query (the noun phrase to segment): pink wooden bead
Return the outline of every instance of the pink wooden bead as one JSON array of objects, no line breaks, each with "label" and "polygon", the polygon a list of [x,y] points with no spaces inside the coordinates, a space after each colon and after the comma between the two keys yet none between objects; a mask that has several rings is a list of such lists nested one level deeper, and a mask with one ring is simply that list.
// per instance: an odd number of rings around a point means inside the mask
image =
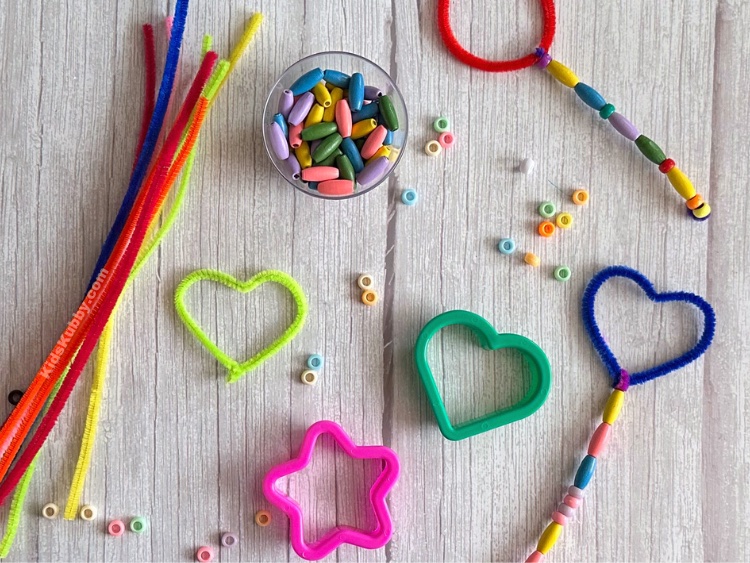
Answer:
[{"label": "pink wooden bead", "polygon": [[318,184],[318,193],[331,196],[336,195],[346,195],[354,192],[354,184],[351,180],[341,179],[337,179],[333,180],[328,180]]},{"label": "pink wooden bead", "polygon": [[526,563],[540,563],[544,560],[544,556],[541,552],[537,551],[535,551],[527,558]]},{"label": "pink wooden bead", "polygon": [[361,157],[366,160],[374,156],[378,149],[382,146],[388,132],[386,128],[382,125],[379,125],[370,133],[362,147],[361,152]]},{"label": "pink wooden bead", "polygon": [[589,444],[588,450],[588,454],[594,457],[599,457],[606,447],[609,437],[611,429],[611,425],[605,422],[603,422],[598,426],[593,435]]},{"label": "pink wooden bead", "polygon": [[295,149],[300,147],[302,143],[301,132],[304,126],[302,122],[298,124],[289,126],[289,143],[291,147]]},{"label": "pink wooden bead", "polygon": [[583,490],[575,486],[571,485],[568,489],[568,494],[576,498],[581,499],[583,498],[584,494]]},{"label": "pink wooden bead", "polygon": [[302,180],[308,182],[320,182],[328,180],[333,180],[339,178],[339,172],[338,168],[331,166],[315,166],[302,170],[301,175]]},{"label": "pink wooden bead", "polygon": [[577,508],[580,504],[582,499],[578,499],[570,495],[566,495],[563,502],[572,508]]},{"label": "pink wooden bead", "polygon": [[351,136],[352,128],[352,117],[350,107],[348,101],[344,99],[337,101],[335,112],[335,120],[337,124],[340,135],[344,138]]},{"label": "pink wooden bead", "polygon": [[565,526],[566,525],[568,521],[568,517],[560,512],[558,511],[554,511],[556,512],[553,512],[551,517],[553,521],[561,525],[561,526]]},{"label": "pink wooden bead", "polygon": [[574,514],[575,510],[571,507],[563,502],[558,505],[557,510],[559,512],[566,516],[566,517],[571,518]]}]

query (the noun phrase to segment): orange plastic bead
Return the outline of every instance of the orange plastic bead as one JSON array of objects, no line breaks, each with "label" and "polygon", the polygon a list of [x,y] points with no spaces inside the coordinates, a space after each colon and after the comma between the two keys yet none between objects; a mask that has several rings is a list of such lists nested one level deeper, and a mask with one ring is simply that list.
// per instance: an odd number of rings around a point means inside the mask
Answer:
[{"label": "orange plastic bead", "polygon": [[548,221],[542,221],[538,227],[538,233],[543,237],[548,238],[554,235],[555,230],[555,226],[552,222]]},{"label": "orange plastic bead", "polygon": [[701,206],[704,202],[704,201],[700,194],[696,194],[695,196],[690,199],[685,203],[690,210],[694,210]]},{"label": "orange plastic bead", "polygon": [[540,266],[541,261],[539,257],[536,255],[530,252],[529,252],[525,254],[524,259],[525,263],[533,267],[537,267]]},{"label": "orange plastic bead", "polygon": [[589,199],[589,195],[587,191],[582,189],[578,189],[573,192],[572,196],[572,200],[574,204],[579,205],[585,205]]},{"label": "orange plastic bead", "polygon": [[374,290],[368,289],[363,291],[361,295],[361,299],[364,304],[368,306],[372,306],[376,304],[378,300],[378,295]]},{"label": "orange plastic bead", "polygon": [[271,515],[269,511],[265,510],[259,510],[255,515],[255,520],[256,524],[262,527],[268,526],[271,522]]}]

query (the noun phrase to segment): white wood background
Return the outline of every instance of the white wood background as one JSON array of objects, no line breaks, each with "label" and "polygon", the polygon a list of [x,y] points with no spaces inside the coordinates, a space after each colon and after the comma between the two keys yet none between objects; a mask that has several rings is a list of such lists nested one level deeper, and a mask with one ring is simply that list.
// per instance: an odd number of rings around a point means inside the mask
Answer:
[{"label": "white wood background", "polygon": [[[97,523],[42,520],[38,511],[47,501],[64,505],[74,466],[91,379],[88,369],[43,454],[11,560],[191,560],[198,545],[214,545],[222,561],[298,559],[287,542],[287,521],[277,510],[268,529],[254,526],[254,511],[267,507],[259,482],[269,467],[293,455],[307,426],[323,417],[338,421],[358,442],[389,444],[402,458],[402,477],[389,498],[397,532],[387,548],[371,552],[343,546],[331,560],[524,560],[571,480],[609,392],[609,381],[580,324],[580,296],[591,275],[605,265],[621,263],[640,269],[664,290],[688,290],[706,296],[718,311],[718,336],[706,358],[664,379],[633,389],[582,507],[549,557],[549,561],[638,560],[748,560],[750,439],[749,416],[750,312],[747,95],[750,78],[746,42],[750,4],[741,0],[560,2],[554,55],[600,91],[679,162],[714,207],[712,219],[702,225],[686,219],[682,202],[654,167],[570,92],[536,69],[500,76],[468,70],[449,56],[436,34],[435,1],[192,1],[186,36],[182,86],[196,69],[203,32],[213,33],[216,47],[225,57],[253,11],[267,16],[262,29],[209,117],[191,188],[178,224],[140,276],[120,308],[100,432],[83,499],[101,511]],[[3,267],[0,276],[0,370],[4,393],[27,385],[76,307],[127,183],[139,124],[143,77],[140,24],[160,24],[175,2],[146,0],[102,2],[30,0],[0,3],[0,220]],[[323,202],[292,191],[276,174],[262,147],[260,117],[267,92],[278,73],[305,54],[340,48],[367,56],[390,72],[406,97],[410,115],[410,146],[391,182],[365,197],[343,202]],[[476,311],[502,331],[524,334],[544,347],[553,367],[553,388],[543,408],[529,419],[456,444],[442,439],[411,360],[416,335],[429,318],[453,307]],[[312,306],[307,326],[293,344],[238,384],[226,386],[223,370],[182,327],[171,304],[175,286],[189,271],[209,266],[244,278],[269,267],[287,271],[303,284]],[[515,401],[522,391],[523,370],[512,354],[482,352],[459,330],[447,330],[431,351],[451,414],[461,420]],[[614,347],[632,370],[674,355],[695,340],[698,322],[689,309],[647,306],[627,283],[606,288],[600,313]],[[189,302],[212,336],[238,357],[268,342],[293,313],[291,300],[269,288],[243,298],[200,285]],[[317,532],[336,522],[367,526],[364,498],[377,467],[343,459],[327,444],[311,470],[289,484]],[[476,53],[499,58],[525,52],[536,43],[540,14],[536,1],[484,1],[453,7],[456,32]],[[547,198],[574,212],[576,226],[550,241],[534,235],[536,205]],[[439,113],[450,117],[458,143],[440,158],[429,159],[421,150]],[[149,535],[111,538],[104,531],[107,519],[144,515],[152,522]],[[538,271],[497,253],[494,244],[505,235],[543,258]],[[383,300],[372,309],[360,305],[354,281],[362,271],[372,273]],[[299,384],[304,358],[321,352],[327,360],[317,388]],[[572,209],[568,193],[583,184],[593,198],[586,209]],[[218,535],[227,529],[240,535],[239,547],[218,550]],[[569,284],[555,283],[550,270],[563,262],[574,270]],[[420,192],[417,207],[400,205],[400,191],[409,186]],[[513,169],[527,155],[539,163],[530,177]]]}]

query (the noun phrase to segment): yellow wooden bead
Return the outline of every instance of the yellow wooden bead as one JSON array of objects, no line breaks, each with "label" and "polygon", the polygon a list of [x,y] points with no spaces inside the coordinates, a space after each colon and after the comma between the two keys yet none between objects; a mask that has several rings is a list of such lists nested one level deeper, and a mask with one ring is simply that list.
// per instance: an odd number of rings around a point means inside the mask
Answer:
[{"label": "yellow wooden bead", "polygon": [[383,157],[389,157],[391,151],[388,146],[381,146],[371,158],[366,161],[366,164],[368,164],[372,161],[378,158]]},{"label": "yellow wooden bead", "polygon": [[316,100],[319,104],[325,108],[331,107],[332,103],[331,93],[325,86],[323,82],[319,82],[312,88],[312,92]]},{"label": "yellow wooden bead", "polygon": [[556,522],[551,522],[544,531],[541,536],[537,545],[537,549],[540,553],[545,554],[555,545],[561,534],[563,526]]},{"label": "yellow wooden bead", "polygon": [[301,168],[304,169],[308,168],[312,166],[312,159],[310,151],[308,142],[303,140],[301,144],[298,148],[294,149],[296,157],[299,162]]},{"label": "yellow wooden bead", "polygon": [[374,119],[366,119],[353,124],[351,132],[351,138],[355,140],[364,137],[373,131],[377,126],[377,121]]},{"label": "yellow wooden bead", "polygon": [[390,162],[395,162],[398,157],[400,153],[399,149],[391,145],[388,146],[388,147],[390,151],[388,158]]},{"label": "yellow wooden bead", "polygon": [[319,123],[323,121],[324,113],[325,109],[321,105],[316,103],[312,107],[307,116],[304,123],[304,127],[306,128]]},{"label": "yellow wooden bead", "polygon": [[343,99],[344,90],[338,87],[334,87],[331,91],[331,105],[327,108],[325,108],[323,118],[323,122],[333,122],[335,119],[335,107],[337,102],[342,99]]},{"label": "yellow wooden bead", "polygon": [[701,219],[707,217],[711,213],[711,209],[708,203],[703,202],[703,205],[693,211],[693,215],[697,218]]},{"label": "yellow wooden bead", "polygon": [[676,165],[667,172],[667,177],[670,183],[679,194],[686,200],[693,198],[696,194],[696,191],[691,181]]},{"label": "yellow wooden bead", "polygon": [[624,402],[625,393],[621,390],[615,389],[611,394],[606,404],[602,417],[602,421],[611,425],[617,420]]},{"label": "yellow wooden bead", "polygon": [[562,84],[570,88],[574,88],[580,81],[573,71],[561,63],[553,59],[546,68],[550,75],[551,75]]}]

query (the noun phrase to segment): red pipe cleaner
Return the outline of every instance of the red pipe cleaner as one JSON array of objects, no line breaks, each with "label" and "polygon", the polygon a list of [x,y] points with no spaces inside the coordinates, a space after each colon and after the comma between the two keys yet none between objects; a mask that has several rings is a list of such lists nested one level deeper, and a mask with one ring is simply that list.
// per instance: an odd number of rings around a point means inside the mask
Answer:
[{"label": "red pipe cleaner", "polygon": [[155,106],[156,72],[156,64],[154,30],[152,24],[143,24],[144,60],[146,72],[144,90],[144,102],[141,127],[136,152],[134,168],[142,148]]}]

